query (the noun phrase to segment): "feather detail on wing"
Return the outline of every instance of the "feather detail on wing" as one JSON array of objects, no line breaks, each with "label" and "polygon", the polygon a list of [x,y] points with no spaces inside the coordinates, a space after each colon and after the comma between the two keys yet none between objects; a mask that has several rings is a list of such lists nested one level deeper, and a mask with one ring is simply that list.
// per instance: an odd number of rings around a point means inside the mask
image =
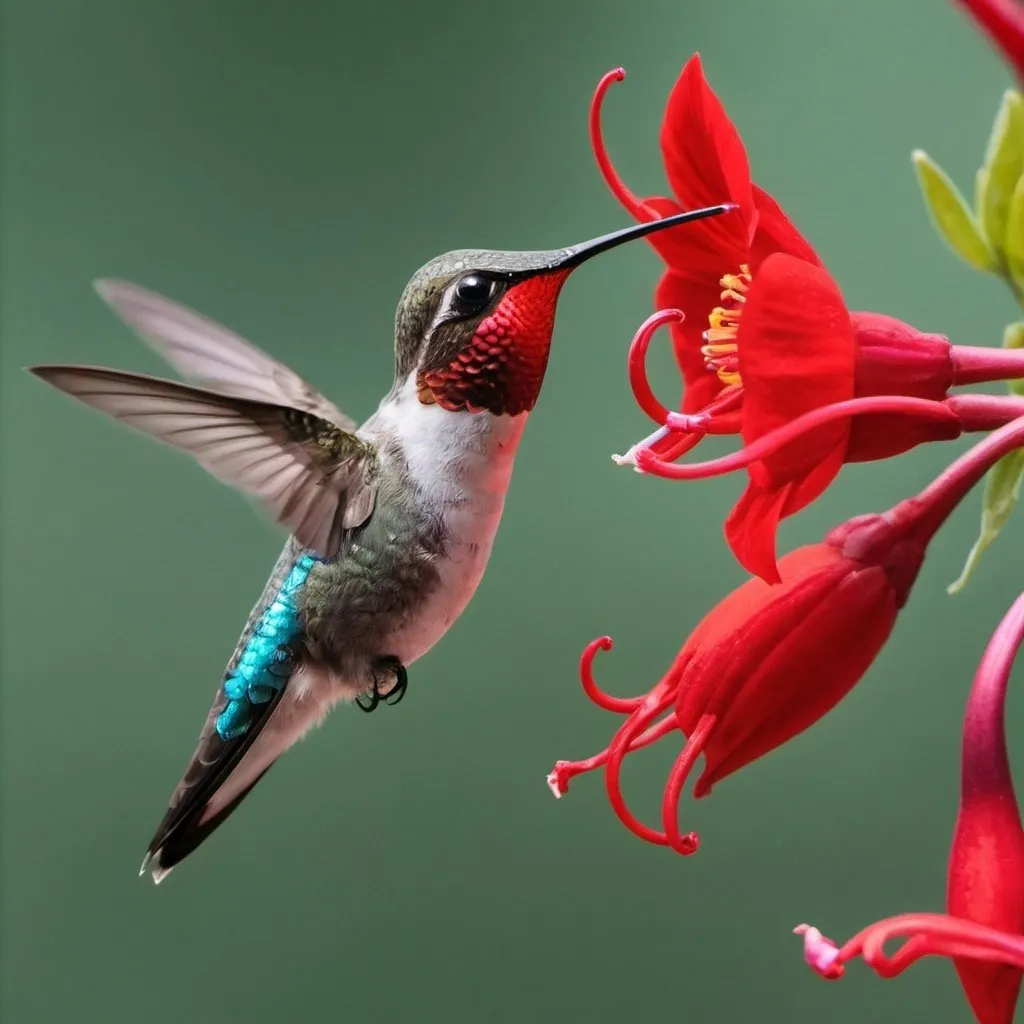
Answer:
[{"label": "feather detail on wing", "polygon": [[294,372],[237,334],[213,320],[157,294],[125,281],[107,279],[94,282],[97,292],[131,328],[189,382],[240,397],[296,408],[330,422],[347,431],[354,431],[357,425]]},{"label": "feather detail on wing", "polygon": [[377,449],[325,418],[295,407],[208,390],[151,377],[102,368],[70,365],[46,365],[30,368],[35,375],[86,404],[168,444],[190,453],[213,476],[260,500],[299,542],[322,558],[333,558],[340,550],[345,533],[363,524],[372,512],[376,492]]}]

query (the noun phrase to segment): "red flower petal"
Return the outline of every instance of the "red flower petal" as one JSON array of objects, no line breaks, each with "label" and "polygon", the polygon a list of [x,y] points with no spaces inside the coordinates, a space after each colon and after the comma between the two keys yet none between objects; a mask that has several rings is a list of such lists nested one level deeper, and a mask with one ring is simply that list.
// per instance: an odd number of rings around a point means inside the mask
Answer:
[{"label": "red flower petal", "polygon": [[687,413],[697,412],[711,402],[723,386],[716,374],[706,368],[701,348],[704,344],[703,333],[708,327],[708,314],[718,303],[721,289],[717,279],[683,276],[670,269],[662,277],[655,292],[655,308],[660,309],[681,309],[687,318],[671,326],[671,334],[676,357],[685,381],[681,410]]},{"label": "red flower petal", "polygon": [[[716,221],[740,221],[739,211],[729,211],[719,216],[682,225],[650,235],[647,240],[670,268],[680,275],[703,281],[708,280],[717,283],[724,274],[737,272],[745,257],[734,258],[730,247],[723,250],[720,236],[703,231],[701,226]],[[661,197],[649,197],[642,200],[655,218],[662,218],[682,212],[682,207],[672,200]]]},{"label": "red flower petal", "polygon": [[[856,339],[840,291],[826,270],[787,255],[777,253],[767,259],[751,286],[738,331],[739,367],[744,386],[743,435],[746,444],[813,409],[853,397]],[[811,431],[749,469],[751,484],[725,523],[726,537],[740,563],[770,583],[778,579],[775,563],[775,537],[779,520],[798,511],[824,491],[843,465],[850,428],[849,421],[841,421]]]},{"label": "red flower petal", "polygon": [[753,197],[758,213],[757,227],[751,244],[750,265],[755,274],[763,261],[774,252],[783,252],[818,266],[822,264],[813,248],[791,222],[780,206],[768,192],[753,183]]},{"label": "red flower petal", "polygon": [[[743,437],[747,443],[811,410],[854,397],[856,339],[839,288],[826,270],[780,253],[768,258],[753,281],[741,318],[737,337],[740,373],[745,388]],[[770,482],[779,485],[805,477],[838,451],[841,460],[850,428],[848,420],[816,429],[763,462],[751,467],[751,478],[763,486]]]},{"label": "red flower petal", "polygon": [[781,579],[776,563],[776,533],[792,484],[784,484],[778,488],[764,488],[751,482],[725,521],[724,532],[728,543],[739,563],[754,575],[771,584],[778,583]]},{"label": "red flower petal", "polygon": [[[782,600],[786,595],[759,580],[748,581],[722,599],[697,625],[687,640],[687,648],[700,647],[706,649],[718,643],[745,624],[765,606]],[[845,558],[835,545],[821,543],[801,547],[790,552],[780,560],[779,567],[787,581],[789,595],[799,579]],[[700,706],[693,721],[704,713],[704,707]]]},{"label": "red flower petal", "polygon": [[[727,709],[707,747],[705,768],[694,789],[695,799],[708,794],[714,784],[809,728],[844,698],[872,664],[890,634],[898,614],[893,589],[882,567],[837,566],[832,572],[818,570],[822,581],[811,602],[805,600],[794,610],[800,618],[791,618],[787,635],[765,652],[756,670]],[[790,578],[783,560],[783,579]],[[835,579],[829,587],[824,581]]]},{"label": "red flower petal", "polygon": [[694,654],[680,671],[675,708],[680,730],[691,733],[702,717],[708,714],[727,722],[734,704],[747,689],[760,670],[760,665],[801,623],[809,606],[813,607],[822,594],[835,586],[846,571],[848,560],[832,545],[816,544],[791,552],[782,562],[785,584],[771,587],[759,579],[749,580],[719,603],[692,632],[684,648]]},{"label": "red flower petal", "polygon": [[746,261],[749,239],[756,215],[747,156],[743,142],[721,103],[704,78],[699,55],[694,55],[687,63],[669,98],[662,126],[661,143],[668,179],[676,198],[685,209],[729,201],[739,203],[741,215],[727,215],[686,226],[715,243],[704,247],[720,252],[726,265],[717,275],[733,270]]},{"label": "red flower petal", "polygon": [[771,584],[779,582],[779,572],[776,562],[777,534],[780,521],[807,506],[825,490],[841,469],[844,460],[842,446],[832,449],[803,476],[795,480],[774,485],[768,480],[760,481],[752,475],[750,484],[724,522],[724,536],[740,564],[754,575]]}]

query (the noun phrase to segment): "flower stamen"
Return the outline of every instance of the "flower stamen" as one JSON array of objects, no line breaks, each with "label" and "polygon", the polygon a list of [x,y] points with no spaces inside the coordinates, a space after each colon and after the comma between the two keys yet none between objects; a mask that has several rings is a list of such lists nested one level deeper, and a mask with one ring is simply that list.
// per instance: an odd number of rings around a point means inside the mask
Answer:
[{"label": "flower stamen", "polygon": [[612,637],[606,635],[591,641],[584,650],[580,658],[579,672],[581,683],[586,694],[597,706],[616,713],[631,714],[643,703],[645,697],[627,698],[618,698],[604,692],[597,684],[593,675],[593,662],[598,650],[610,651],[613,647]]},{"label": "flower stamen", "polygon": [[[601,768],[606,764],[610,748],[606,748],[589,758],[578,761],[558,761],[547,777],[548,787],[556,798],[561,798],[568,790],[570,781],[575,777]],[[670,712],[659,721],[647,728],[642,734],[631,741],[628,752],[631,753],[654,743],[678,728],[674,712]]]},{"label": "flower stamen", "polygon": [[636,738],[648,729],[656,719],[674,703],[676,682],[678,673],[673,672],[653,689],[640,708],[635,711],[618,731],[609,747],[605,773],[606,790],[612,809],[623,825],[640,838],[655,845],[668,846],[668,838],[664,832],[659,832],[645,825],[634,816],[626,804],[621,791],[620,778],[623,757],[634,749]]},{"label": "flower stamen", "polygon": [[660,327],[666,324],[683,322],[685,315],[681,310],[669,308],[657,311],[646,319],[638,329],[630,345],[627,360],[628,379],[635,398],[641,409],[659,426],[664,425],[670,411],[655,397],[646,372],[646,359],[651,340]]},{"label": "flower stamen", "polygon": [[703,750],[705,744],[718,718],[713,714],[706,714],[701,717],[677,759],[670,775],[664,794],[662,808],[663,824],[669,845],[684,857],[696,853],[699,846],[699,837],[694,831],[684,835],[680,833],[678,822],[678,806],[682,790],[691,769]]},{"label": "flower stamen", "polygon": [[705,344],[701,349],[707,368],[716,373],[722,383],[727,386],[742,384],[739,372],[737,338],[741,315],[752,280],[749,266],[743,263],[738,274],[726,274],[721,279],[720,305],[714,308],[709,315],[709,327],[703,334]]},{"label": "flower stamen", "polygon": [[625,77],[625,70],[620,67],[610,71],[603,76],[596,87],[591,103],[589,114],[589,127],[592,146],[600,172],[611,192],[631,215],[640,222],[656,219],[656,214],[626,186],[613,166],[604,143],[601,127],[601,108],[604,97],[609,87],[615,82],[622,81]]},{"label": "flower stamen", "polygon": [[[892,413],[917,417],[924,420],[946,420],[955,423],[956,417],[946,403],[900,395],[881,395],[846,400],[811,410],[756,439],[737,451],[713,460],[699,463],[667,463],[650,449],[640,448],[633,453],[633,465],[638,472],[676,480],[704,479],[737,471],[769,457],[806,434],[827,423],[856,416],[878,413]],[[665,424],[671,431],[676,414],[670,414]]]}]

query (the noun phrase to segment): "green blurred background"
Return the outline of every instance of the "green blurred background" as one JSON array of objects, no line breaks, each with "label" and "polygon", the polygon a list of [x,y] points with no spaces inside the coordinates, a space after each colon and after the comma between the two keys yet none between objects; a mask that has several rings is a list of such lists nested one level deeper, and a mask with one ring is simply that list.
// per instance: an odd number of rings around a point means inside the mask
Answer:
[{"label": "green blurred background", "polygon": [[[149,836],[186,761],[227,657],[282,540],[244,501],[182,458],[56,396],[19,371],[29,361],[85,361],[159,373],[163,368],[91,294],[91,278],[122,275],[206,311],[282,357],[358,418],[370,413],[390,382],[392,309],[409,274],[435,253],[460,246],[561,247],[628,222],[596,175],[586,135],[586,108],[597,77],[620,62],[630,71],[605,108],[608,140],[624,176],[640,192],[663,189],[656,137],[665,96],[693,49],[745,135],[756,174],[814,240],[854,306],[883,310],[968,343],[995,344],[1016,310],[1000,285],[960,266],[933,235],[910,172],[909,150],[923,145],[969,188],[1007,73],[970,26],[941,0],[668,2],[353,3],[324,0],[5,0],[3,30],[3,189],[0,215],[3,394],[2,1018],[5,1022],[448,1021],[683,1019],[698,1022],[969,1020],[950,965],[929,961],[892,983],[855,968],[841,985],[823,985],[805,967],[790,927],[806,918],[840,938],[880,915],[942,908],[946,851],[956,805],[959,728],[967,685],[989,632],[1024,580],[1018,520],[959,599],[944,595],[976,531],[977,499],[961,510],[935,546],[893,640],[862,685],[822,724],[683,810],[704,846],[687,862],[632,838],[612,816],[599,778],[581,779],[564,802],[552,801],[543,779],[555,758],[585,756],[605,744],[616,722],[587,703],[575,679],[579,649],[606,630],[618,644],[597,666],[606,687],[626,695],[651,686],[702,613],[742,578],[720,539],[720,522],[743,483],[735,478],[692,486],[642,479],[608,462],[648,428],[627,390],[623,356],[634,328],[647,313],[659,263],[642,244],[600,259],[573,278],[562,299],[548,381],[525,438],[489,576],[451,635],[415,668],[406,704],[369,718],[343,709],[272,772],[238,814],[159,890],[134,876]],[[807,542],[847,515],[884,508],[926,482],[963,444],[847,471],[825,499],[784,530],[784,545]],[[630,764],[626,784],[637,809],[653,820],[675,746],[670,742]],[[668,397],[677,379],[665,355],[654,360]],[[1024,733],[1024,702],[1013,696],[1011,734]]]}]

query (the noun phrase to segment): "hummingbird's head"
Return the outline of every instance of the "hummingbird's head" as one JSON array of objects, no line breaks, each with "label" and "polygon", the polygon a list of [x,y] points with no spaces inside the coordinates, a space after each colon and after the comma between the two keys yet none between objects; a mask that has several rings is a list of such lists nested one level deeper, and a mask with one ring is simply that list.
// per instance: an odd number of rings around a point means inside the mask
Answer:
[{"label": "hummingbird's head", "polygon": [[566,249],[521,252],[458,250],[439,256],[420,269],[406,287],[396,313],[396,382],[415,374],[416,391],[421,404],[436,404],[448,410],[514,415],[531,410],[537,399],[547,365],[558,295],[568,275],[586,259],[633,239],[733,208],[727,203],[640,224]]}]

